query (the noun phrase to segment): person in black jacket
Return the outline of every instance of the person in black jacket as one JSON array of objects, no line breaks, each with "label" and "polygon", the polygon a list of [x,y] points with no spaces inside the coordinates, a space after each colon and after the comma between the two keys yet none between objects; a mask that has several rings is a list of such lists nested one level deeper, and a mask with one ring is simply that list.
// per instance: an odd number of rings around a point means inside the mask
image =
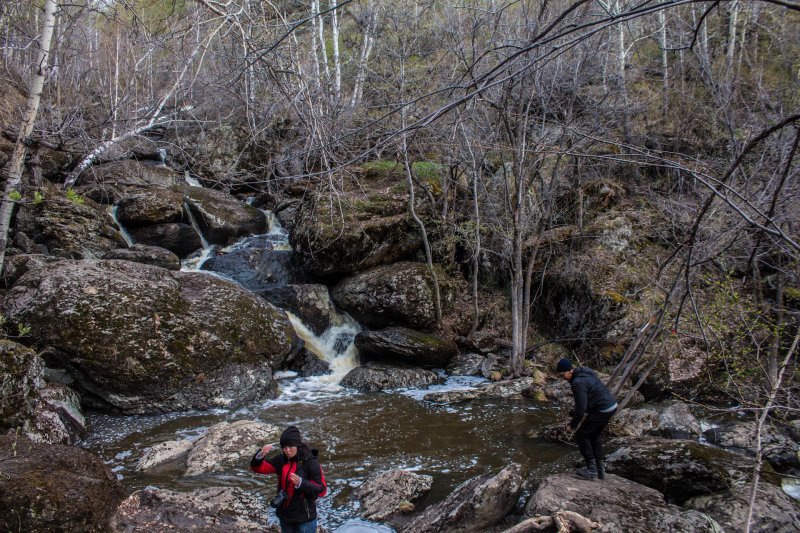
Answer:
[{"label": "person in black jacket", "polygon": [[567,426],[567,432],[575,432],[575,438],[578,444],[580,452],[585,461],[586,467],[575,471],[578,476],[587,479],[604,479],[604,458],[601,437],[602,433],[617,409],[617,403],[613,396],[593,371],[588,368],[580,367],[574,368],[568,359],[560,359],[556,367],[556,373],[563,379],[569,381],[574,398],[575,406],[571,413],[572,417]]},{"label": "person in black jacket", "polygon": [[316,500],[328,492],[323,472],[316,458],[316,450],[312,450],[302,439],[299,429],[290,425],[282,434],[280,438],[281,453],[265,460],[266,455],[273,446],[269,444],[259,449],[251,460],[250,468],[254,472],[264,474],[277,473],[278,494],[270,503],[276,510],[282,533],[316,533],[317,523],[317,513]]}]

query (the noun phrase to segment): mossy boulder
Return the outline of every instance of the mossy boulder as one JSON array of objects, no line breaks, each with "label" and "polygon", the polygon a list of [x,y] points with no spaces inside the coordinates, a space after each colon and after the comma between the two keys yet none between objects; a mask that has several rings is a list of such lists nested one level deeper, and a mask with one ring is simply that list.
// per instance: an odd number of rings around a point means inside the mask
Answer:
[{"label": "mossy boulder", "polygon": [[[800,444],[795,437],[791,428],[777,424],[766,423],[761,429],[761,449],[763,457],[778,471],[797,475],[800,471]],[[703,434],[708,441],[721,447],[742,453],[754,457],[758,448],[757,435],[757,424],[754,420],[729,422],[707,430]]]},{"label": "mossy boulder", "polygon": [[258,209],[245,203],[230,195],[216,190],[199,187],[185,186],[183,190],[187,205],[192,211],[196,220],[208,242],[212,244],[229,245],[242,236],[263,233],[267,228],[267,222],[266,215]]},{"label": "mossy boulder", "polygon": [[101,459],[84,450],[70,446],[37,444],[25,438],[12,435],[1,435],[0,440],[0,463],[2,467],[0,478],[0,531],[27,532],[64,531],[103,532],[108,531],[110,517],[125,494],[115,475]]},{"label": "mossy boulder", "polygon": [[383,360],[402,362],[416,366],[431,368],[444,368],[451,359],[458,354],[458,347],[451,341],[432,334],[401,327],[392,327],[374,331],[361,331],[355,338],[355,344],[362,354]]},{"label": "mossy boulder", "polygon": [[168,250],[181,258],[185,258],[189,255],[203,246],[202,241],[194,227],[188,224],[180,222],[171,222],[129,228],[129,233],[134,241],[138,244],[163,248]]},{"label": "mossy boulder", "polygon": [[[779,487],[766,483],[759,483],[757,490],[754,505],[751,525],[749,531],[756,533],[792,533],[800,531],[800,504]],[[745,531],[750,497],[750,485],[743,490],[728,491],[706,496],[698,496],[685,502],[685,507],[698,510],[712,517],[726,531]]]},{"label": "mossy boulder", "polygon": [[76,191],[99,202],[106,204],[115,203],[132,192],[151,187],[171,188],[184,182],[184,177],[182,173],[177,172],[166,166],[152,161],[139,161],[131,159],[126,159],[92,166],[83,172],[76,182]]},{"label": "mossy boulder", "polygon": [[181,266],[180,259],[176,254],[164,248],[156,246],[150,246],[142,244],[135,244],[128,248],[122,248],[110,251],[104,254],[103,259],[116,260],[123,260],[156,266],[169,270],[180,270]]},{"label": "mossy boulder", "polygon": [[184,217],[183,206],[184,197],[181,191],[162,187],[149,187],[144,190],[133,192],[121,198],[117,204],[118,208],[117,215],[118,220],[125,226],[134,226],[182,221]]},{"label": "mossy boulder", "polygon": [[341,195],[335,198],[324,195],[309,194],[298,209],[290,239],[292,246],[301,256],[306,269],[311,273],[320,276],[345,275],[366,270],[378,265],[396,262],[413,254],[422,245],[419,230],[407,212],[407,194],[392,194],[376,192],[363,195]]},{"label": "mossy boulder", "polygon": [[48,254],[64,258],[83,259],[100,257],[109,250],[127,246],[124,240],[113,224],[113,220],[105,208],[87,198],[77,197],[69,198],[63,190],[51,185],[45,185],[40,190],[43,197],[42,202],[23,204],[16,215],[16,231],[24,233],[36,243],[45,247]]},{"label": "mossy boulder", "polygon": [[[666,439],[655,437],[632,437],[613,440],[610,446],[616,450],[607,457],[607,471],[632,480],[662,492],[667,498],[678,503],[694,496],[704,495],[727,490],[733,486],[740,486],[748,482],[752,474],[753,462],[747,457],[695,441]],[[774,475],[766,475],[767,479],[775,480]]]},{"label": "mossy boulder", "polygon": [[417,388],[427,386],[437,381],[437,375],[431,371],[409,366],[393,365],[370,362],[352,370],[341,380],[340,385],[344,387],[356,389],[365,392],[372,392],[384,390],[413,387]]},{"label": "mossy boulder", "polygon": [[[379,266],[345,279],[334,288],[332,296],[337,305],[347,311],[360,322],[373,327],[404,326],[425,330],[433,330],[437,328],[435,309],[435,296],[433,278],[427,265],[423,263],[399,262],[393,264]],[[450,277],[440,270],[437,273],[440,290],[443,314],[451,310],[458,294],[467,290],[464,284]]]},{"label": "mossy boulder", "polygon": [[276,387],[271,370],[281,365],[299,342],[286,314],[235,284],[201,273],[168,271],[157,267],[124,261],[97,261],[63,261],[29,272],[21,278],[7,294],[4,310],[10,321],[30,326],[33,339],[54,349],[49,361],[67,369],[81,390],[102,401],[102,405],[124,412],[139,413],[219,406],[233,406],[275,395]]}]

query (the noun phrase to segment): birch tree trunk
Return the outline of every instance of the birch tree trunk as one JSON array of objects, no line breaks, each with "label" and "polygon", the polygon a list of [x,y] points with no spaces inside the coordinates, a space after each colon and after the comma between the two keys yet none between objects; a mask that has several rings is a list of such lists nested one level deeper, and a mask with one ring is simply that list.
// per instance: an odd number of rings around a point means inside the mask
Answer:
[{"label": "birch tree trunk", "polygon": [[331,29],[333,53],[334,73],[335,78],[334,83],[335,96],[337,101],[340,99],[341,93],[341,69],[339,47],[339,35],[338,6],[337,0],[330,0],[331,16]]},{"label": "birch tree trunk", "polygon": [[9,165],[8,175],[2,201],[0,205],[0,273],[2,273],[5,253],[12,214],[15,202],[10,198],[13,192],[21,192],[22,174],[26,151],[26,144],[33,129],[38,112],[41,94],[44,84],[48,65],[50,45],[55,25],[56,0],[45,0],[43,26],[36,63],[36,71],[31,80],[26,110],[16,143]]}]

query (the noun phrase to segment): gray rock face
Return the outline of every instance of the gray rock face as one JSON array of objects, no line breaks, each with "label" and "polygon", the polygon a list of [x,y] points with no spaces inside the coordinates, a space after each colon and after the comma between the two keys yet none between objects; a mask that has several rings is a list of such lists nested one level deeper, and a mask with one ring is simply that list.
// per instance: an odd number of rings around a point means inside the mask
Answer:
[{"label": "gray rock face", "polygon": [[25,427],[25,433],[32,441],[45,443],[74,444],[88,433],[88,426],[85,418],[81,410],[81,403],[79,395],[67,386],[57,383],[49,383],[39,391],[40,401],[36,407],[33,419]]},{"label": "gray rock face", "polygon": [[232,423],[222,422],[211,427],[205,435],[196,441],[193,447],[188,453],[186,475],[195,475],[228,469],[233,465],[247,464],[250,458],[257,449],[265,444],[278,441],[282,430],[276,426],[256,421],[240,420]]},{"label": "gray rock face", "polygon": [[[352,315],[360,322],[373,327],[398,326],[407,326],[418,329],[428,330],[435,329],[436,325],[433,282],[427,265],[422,263],[401,262],[392,264],[379,266],[341,281],[333,290],[332,295],[335,302]],[[440,271],[437,276],[439,280],[443,311],[451,307],[458,284]]]},{"label": "gray rock face", "polygon": [[141,244],[135,244],[129,248],[122,248],[110,251],[104,254],[103,259],[114,260],[123,260],[156,266],[162,268],[169,270],[181,270],[180,258],[175,254],[167,249],[155,246],[149,246]]},{"label": "gray rock face", "polygon": [[355,490],[355,497],[361,502],[360,515],[367,520],[382,521],[396,514],[413,511],[414,506],[412,501],[429,492],[432,484],[432,477],[403,470],[393,470],[371,477]]},{"label": "gray rock face", "polygon": [[436,374],[430,371],[417,368],[392,366],[375,363],[368,363],[350,371],[340,382],[341,386],[355,389],[366,392],[371,392],[390,389],[427,386],[438,380]]},{"label": "gray rock face", "polygon": [[100,257],[109,250],[126,246],[125,241],[113,226],[113,220],[103,207],[87,198],[76,201],[70,200],[63,191],[53,186],[46,186],[43,190],[44,199],[39,203],[22,204],[16,216],[16,229],[32,238],[36,244],[44,245],[50,254],[58,257],[78,259]]},{"label": "gray rock face", "polygon": [[443,368],[458,352],[458,348],[452,341],[430,334],[406,328],[396,327],[391,327],[376,331],[362,331],[355,338],[355,345],[363,353],[382,359],[400,362],[428,368]]},{"label": "gray rock face", "polygon": [[444,501],[432,506],[400,530],[404,533],[471,532],[483,532],[500,521],[513,509],[522,490],[523,478],[521,465],[511,464],[495,475],[489,474],[471,479],[461,484]]},{"label": "gray rock face", "polygon": [[[800,505],[778,487],[768,484],[760,483],[758,488],[750,531],[754,533],[791,533],[800,531]],[[748,485],[745,490],[696,497],[685,502],[685,506],[708,514],[727,531],[745,531],[746,519],[750,494]]]},{"label": "gray rock face", "polygon": [[139,460],[135,468],[138,471],[151,471],[160,470],[177,463],[182,463],[185,470],[185,461],[188,454],[195,444],[189,440],[180,440],[178,441],[167,441],[159,443],[149,448]]},{"label": "gray rock face", "polygon": [[111,530],[115,533],[149,533],[153,532],[176,533],[234,533],[241,532],[264,533],[279,533],[279,528],[269,524],[269,507],[264,498],[256,494],[238,488],[226,487],[211,487],[188,492],[179,492],[168,490],[145,489],[136,492],[121,503],[111,521]]},{"label": "gray rock face", "polygon": [[321,276],[355,273],[383,264],[397,262],[417,250],[421,244],[418,228],[415,227],[407,212],[407,196],[376,193],[368,196],[359,195],[331,203],[325,195],[307,195],[297,212],[291,237],[291,245],[301,255],[303,263],[308,272]]},{"label": "gray rock face", "polygon": [[682,509],[664,502],[663,495],[652,489],[620,477],[608,474],[603,482],[581,480],[571,474],[560,474],[546,477],[526,505],[525,514],[530,517],[537,514],[550,515],[559,510],[565,510],[575,512],[602,524],[601,533],[658,533],[662,532],[683,533],[716,533],[715,524],[699,513]]},{"label": "gray rock face", "polygon": [[226,253],[210,257],[203,265],[203,269],[223,274],[235,280],[248,290],[258,292],[269,301],[273,301],[268,290],[284,286],[291,283],[301,283],[305,280],[293,251],[280,249],[281,242],[279,238],[273,235],[260,235],[249,238]]},{"label": "gray rock face", "polygon": [[[775,469],[781,472],[785,472],[800,469],[800,459],[798,455],[800,448],[797,441],[793,439],[790,429],[767,425],[762,427],[762,452],[764,456]],[[745,422],[733,422],[705,431],[704,435],[708,441],[719,446],[748,454],[754,457],[756,449],[757,428],[755,420]]]},{"label": "gray rock face", "polygon": [[271,369],[280,366],[299,341],[285,314],[237,285],[200,273],[168,271],[157,267],[124,261],[62,261],[25,274],[7,294],[3,310],[11,322],[29,324],[34,337],[54,348],[53,362],[68,370],[80,389],[103,401],[103,405],[128,413],[140,413],[220,406],[232,407],[274,395],[276,391]]},{"label": "gray rock face", "polygon": [[3,475],[0,475],[0,531],[64,531],[107,532],[109,518],[124,494],[115,476],[99,458],[84,450],[70,446],[37,444],[23,437],[18,438],[12,435],[0,435],[0,460]]},{"label": "gray rock face", "polygon": [[617,412],[611,420],[608,426],[608,430],[609,434],[615,437],[636,437],[648,435],[657,430],[659,422],[659,415],[656,410],[647,408],[643,409],[629,409],[625,408]]},{"label": "gray rock face", "polygon": [[691,497],[719,492],[747,482],[752,472],[752,461],[746,457],[693,441],[681,440],[671,440],[654,437],[621,438],[611,443],[618,448],[606,458],[607,471],[634,481],[662,492],[666,497],[679,503]]},{"label": "gray rock face", "polygon": [[118,202],[117,219],[126,226],[146,225],[181,221],[184,217],[183,208],[183,193],[173,189],[158,187],[152,187],[125,196]]},{"label": "gray rock face", "polygon": [[76,190],[81,193],[99,202],[106,204],[114,203],[130,193],[131,189],[135,190],[154,186],[164,188],[171,188],[184,182],[183,175],[165,166],[151,162],[137,161],[129,159],[92,166],[81,174],[77,182]]},{"label": "gray rock face", "polygon": [[179,257],[184,258],[202,247],[202,242],[200,237],[191,225],[178,222],[135,227],[129,229],[129,234],[136,243],[168,249]]},{"label": "gray rock face", "polygon": [[48,256],[41,254],[19,254],[5,257],[2,276],[5,282],[8,286],[12,285],[23,275],[30,270],[42,267],[47,263],[58,260],[58,258]]},{"label": "gray rock face", "polygon": [[447,367],[447,372],[453,375],[472,376],[477,376],[482,375],[481,369],[484,358],[483,355],[475,353],[468,353],[466,354],[461,354],[453,357]]},{"label": "gray rock face", "polygon": [[228,194],[205,188],[188,186],[183,189],[187,204],[194,214],[196,220],[209,243],[224,245],[230,244],[242,236],[263,233],[267,227],[266,215],[262,211],[243,202]]},{"label": "gray rock face", "polygon": [[701,433],[701,427],[699,422],[689,409],[687,404],[679,402],[670,406],[659,414],[658,433],[663,437],[675,439],[696,439]]},{"label": "gray rock face", "polygon": [[518,379],[502,381],[489,384],[473,390],[462,390],[438,392],[429,393],[424,396],[423,400],[437,403],[456,403],[481,398],[522,398],[524,394],[534,385],[534,377],[524,377]]}]

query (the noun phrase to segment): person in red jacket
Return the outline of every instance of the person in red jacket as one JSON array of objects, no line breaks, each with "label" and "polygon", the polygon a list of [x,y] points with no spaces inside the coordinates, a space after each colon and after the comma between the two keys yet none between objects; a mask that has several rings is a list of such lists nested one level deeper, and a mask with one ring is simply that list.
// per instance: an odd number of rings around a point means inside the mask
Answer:
[{"label": "person in red jacket", "polygon": [[280,436],[281,453],[265,458],[273,446],[268,444],[258,450],[251,461],[250,467],[253,472],[264,474],[277,474],[278,494],[270,503],[276,510],[282,533],[316,533],[317,523],[317,512],[316,499],[327,494],[327,487],[322,470],[316,458],[316,450],[312,450],[302,439],[299,429],[290,425]]}]

